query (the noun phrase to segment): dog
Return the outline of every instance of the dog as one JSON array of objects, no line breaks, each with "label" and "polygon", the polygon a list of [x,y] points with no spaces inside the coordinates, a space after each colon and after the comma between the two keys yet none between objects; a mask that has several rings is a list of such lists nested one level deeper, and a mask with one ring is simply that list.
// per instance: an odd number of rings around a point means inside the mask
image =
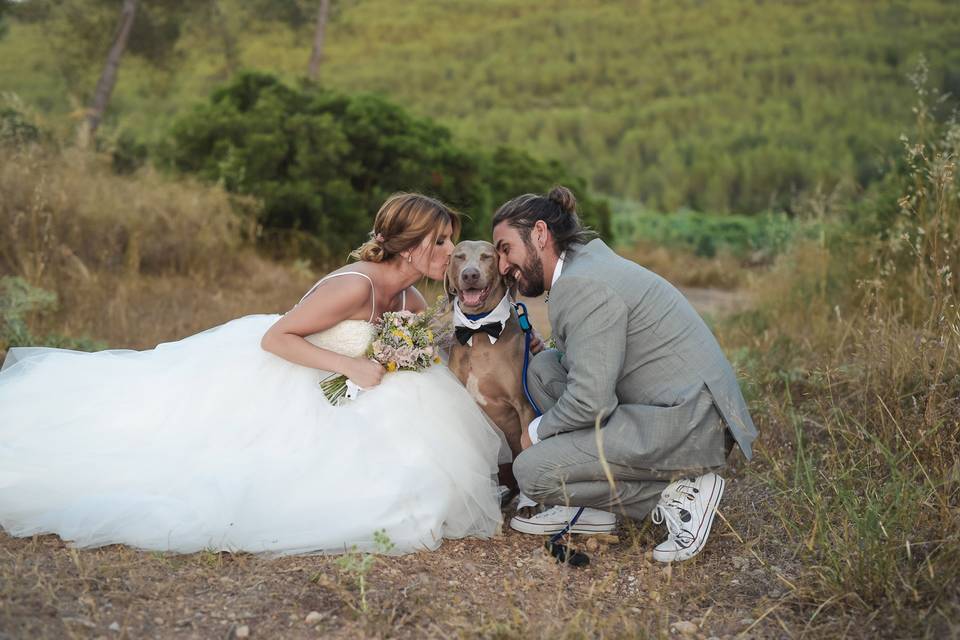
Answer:
[{"label": "dog", "polygon": [[[468,240],[456,244],[444,281],[446,292],[454,306],[454,324],[465,317],[473,325],[498,324],[502,327],[494,342],[486,330],[478,330],[463,343],[459,341],[469,333],[464,327],[457,330],[460,334],[451,347],[448,365],[484,412],[503,434],[514,458],[522,451],[521,435],[536,415],[524,393],[522,377],[525,346],[525,338],[512,303],[515,295],[515,283],[509,282],[499,273],[497,252],[490,242]],[[510,463],[500,465],[500,483],[510,490],[509,498],[518,491]]]}]

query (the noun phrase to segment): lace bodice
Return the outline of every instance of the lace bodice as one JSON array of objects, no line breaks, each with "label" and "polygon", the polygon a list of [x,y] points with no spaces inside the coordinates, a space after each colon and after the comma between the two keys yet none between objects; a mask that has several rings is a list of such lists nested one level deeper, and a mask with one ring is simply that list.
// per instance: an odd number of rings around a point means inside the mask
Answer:
[{"label": "lace bodice", "polygon": [[[369,321],[357,320],[345,320],[323,331],[304,337],[307,341],[316,346],[350,357],[358,357],[364,354],[367,348],[376,335],[376,329],[373,323],[376,306],[376,294],[372,279],[364,273],[350,271],[328,275],[320,280],[304,295],[299,304],[305,300],[327,279],[343,276],[352,275],[361,276],[369,282],[371,289],[371,316]],[[406,309],[406,291],[403,290],[401,308]]]},{"label": "lace bodice", "polygon": [[350,357],[358,357],[363,355],[376,334],[376,328],[372,323],[361,320],[345,320],[323,331],[304,337],[307,341],[316,346],[325,349]]}]

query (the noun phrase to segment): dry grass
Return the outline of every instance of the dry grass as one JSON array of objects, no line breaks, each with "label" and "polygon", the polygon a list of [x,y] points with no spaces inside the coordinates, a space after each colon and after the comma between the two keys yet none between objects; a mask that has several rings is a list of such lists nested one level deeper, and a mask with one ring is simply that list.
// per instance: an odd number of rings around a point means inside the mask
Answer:
[{"label": "dry grass", "polygon": [[695,255],[693,251],[661,246],[648,242],[638,242],[634,246],[619,249],[620,254],[630,259],[664,277],[676,286],[685,287],[733,290],[745,284],[746,272],[740,261],[729,254],[721,254],[714,258],[706,258]]},{"label": "dry grass", "polygon": [[255,232],[242,212],[256,203],[234,200],[219,188],[170,180],[148,169],[133,178],[115,176],[101,157],[69,150],[60,154],[36,145],[0,155],[0,257],[0,275],[19,276],[35,287],[54,292],[58,299],[57,310],[29,318],[34,335],[54,333],[94,338],[116,348],[144,348],[205,329],[244,314],[282,312],[294,304],[314,277],[305,265],[286,266],[259,258],[245,240]]},{"label": "dry grass", "polygon": [[[890,233],[882,238],[863,238],[853,234],[798,246],[758,286],[754,297],[757,307],[726,327],[727,346],[738,347],[757,401],[754,406],[763,432],[761,458],[756,477],[766,479],[777,495],[768,513],[780,522],[783,549],[805,565],[796,592],[810,618],[867,616],[892,637],[945,637],[960,633],[960,466],[960,287],[955,279],[960,259],[960,201],[953,167],[960,152],[960,129],[952,124],[942,138],[908,144],[908,187]],[[919,126],[920,131],[936,131],[934,126]]]}]

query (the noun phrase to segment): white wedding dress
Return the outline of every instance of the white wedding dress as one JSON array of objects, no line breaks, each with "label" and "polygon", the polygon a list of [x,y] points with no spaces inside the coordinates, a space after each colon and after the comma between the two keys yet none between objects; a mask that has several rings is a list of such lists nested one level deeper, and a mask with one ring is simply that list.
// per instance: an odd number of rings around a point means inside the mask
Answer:
[{"label": "white wedding dress", "polygon": [[[82,548],[121,543],[149,550],[184,552],[223,550],[288,554],[377,549],[373,533],[383,529],[399,553],[438,547],[442,539],[469,536],[490,537],[499,531],[501,517],[495,483],[500,438],[470,396],[445,366],[437,365],[421,373],[388,373],[381,384],[340,408],[328,404],[317,382],[327,374],[291,363],[261,349],[259,340],[279,315],[252,315],[147,351],[112,350],[93,353],[31,348],[11,350],[0,376],[0,526],[13,536],[54,533]],[[308,338],[313,344],[351,356],[362,355],[376,330],[369,321],[348,320]]]}]

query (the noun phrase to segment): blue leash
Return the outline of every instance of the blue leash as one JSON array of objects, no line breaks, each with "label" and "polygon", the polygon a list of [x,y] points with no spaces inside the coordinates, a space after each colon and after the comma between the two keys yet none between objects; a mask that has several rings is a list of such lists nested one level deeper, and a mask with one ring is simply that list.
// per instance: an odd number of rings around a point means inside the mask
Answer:
[{"label": "blue leash", "polygon": [[[532,339],[532,326],[530,322],[528,312],[525,304],[521,302],[515,302],[515,307],[518,317],[519,325],[525,336],[525,343],[524,360],[522,372],[522,384],[525,396],[538,417],[544,415],[530,394],[527,382],[527,376],[530,358],[530,346]],[[562,530],[551,537],[546,545],[553,555],[561,561],[566,561],[569,551],[565,545],[557,545],[576,523],[584,511],[584,507],[580,507],[578,511]],[[575,557],[579,554],[574,553],[570,558],[570,563],[578,566],[586,562],[577,562]]]},{"label": "blue leash", "polygon": [[525,336],[525,344],[524,359],[522,373],[522,384],[525,396],[533,409],[537,417],[543,416],[543,413],[530,394],[527,382],[527,375],[530,358],[530,346],[532,339],[532,325],[530,322],[527,309],[525,304],[521,302],[514,303],[518,318],[519,325]]}]

